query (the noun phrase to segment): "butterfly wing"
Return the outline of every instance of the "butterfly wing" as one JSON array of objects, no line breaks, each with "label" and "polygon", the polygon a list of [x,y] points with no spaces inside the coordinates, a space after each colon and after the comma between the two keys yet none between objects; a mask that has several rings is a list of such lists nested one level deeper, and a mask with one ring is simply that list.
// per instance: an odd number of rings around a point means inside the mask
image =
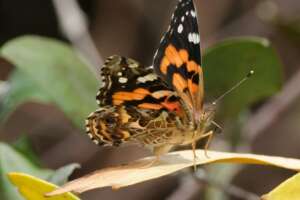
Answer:
[{"label": "butterfly wing", "polygon": [[196,11],[192,0],[180,0],[171,19],[171,24],[162,39],[159,47],[154,57],[153,65],[156,72],[167,84],[169,87],[174,89],[179,95],[190,112],[196,115],[192,118],[195,120],[199,120],[200,115],[199,114],[202,109],[204,92],[203,86],[203,75],[201,65],[200,42],[200,38],[198,28]]},{"label": "butterfly wing", "polygon": [[160,110],[162,109],[175,110],[179,108],[171,103],[173,102],[177,103],[178,97],[175,96],[175,92],[167,87],[163,82],[160,77],[157,76],[153,69],[142,66],[135,60],[118,56],[112,56],[107,59],[105,64],[101,71],[104,85],[96,96],[99,107],[109,105],[118,106],[122,105],[129,106],[135,106],[142,109]]},{"label": "butterfly wing", "polygon": [[[111,56],[106,61],[101,71],[103,85],[96,96],[100,109],[90,115],[86,122],[86,128],[87,132],[94,142],[98,144],[107,144],[116,146],[125,141],[131,140],[135,134],[139,138],[146,138],[142,136],[151,131],[149,124],[151,120],[161,118],[160,121],[168,121],[169,126],[165,126],[164,130],[171,126],[175,126],[173,122],[174,117],[170,118],[173,113],[181,114],[181,108],[178,97],[175,91],[169,89],[163,82],[160,77],[156,75],[152,68],[147,68],[142,66],[135,60],[118,56]],[[160,117],[164,111],[168,116],[164,118]]]}]

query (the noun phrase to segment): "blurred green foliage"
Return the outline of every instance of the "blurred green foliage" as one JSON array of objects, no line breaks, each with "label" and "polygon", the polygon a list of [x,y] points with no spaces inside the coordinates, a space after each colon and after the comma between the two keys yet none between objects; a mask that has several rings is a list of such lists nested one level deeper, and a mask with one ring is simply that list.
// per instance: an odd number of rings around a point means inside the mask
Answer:
[{"label": "blurred green foliage", "polygon": [[25,157],[31,162],[35,165],[39,167],[41,167],[41,164],[39,159],[35,152],[33,150],[31,146],[31,143],[29,138],[24,135],[20,137],[19,137],[17,141],[12,144],[12,147],[21,154]]},{"label": "blurred green foliage", "polygon": [[213,100],[228,90],[234,85],[248,74],[250,70],[254,70],[255,74],[246,82],[223,99],[218,111],[219,111],[222,119],[234,118],[244,109],[248,108],[252,104],[260,101],[274,94],[281,88],[282,82],[282,65],[276,53],[267,39],[250,37],[248,38],[237,38],[224,41],[208,49],[203,57],[204,63],[204,76],[206,88],[206,92],[209,99]]},{"label": "blurred green foliage", "polygon": [[51,98],[44,92],[38,86],[30,77],[23,73],[18,69],[16,69],[11,75],[9,79],[10,87],[9,91],[2,101],[2,105],[0,113],[0,117],[2,118],[6,118],[10,113],[14,111],[16,107],[25,102],[32,101],[34,101],[42,103],[49,103],[51,102]]},{"label": "blurred green foliage", "polygon": [[[21,172],[29,174],[51,182],[60,185],[64,183],[72,172],[78,167],[78,164],[71,164],[64,167],[56,171],[48,169],[42,168],[38,166],[32,162],[26,157],[14,148],[4,143],[0,143],[0,199],[19,200],[23,199],[16,190],[16,188],[8,181],[7,173],[12,172]],[[31,148],[29,151],[32,152]]]},{"label": "blurred green foliage", "polygon": [[58,106],[78,127],[83,127],[84,118],[96,107],[95,95],[99,86],[95,77],[81,60],[73,49],[67,44],[52,39],[35,36],[24,36],[8,42],[1,49],[1,55],[11,62],[17,67],[17,71],[13,75],[11,79],[12,87],[5,101],[10,108],[21,103],[31,100],[46,102],[52,102]]}]

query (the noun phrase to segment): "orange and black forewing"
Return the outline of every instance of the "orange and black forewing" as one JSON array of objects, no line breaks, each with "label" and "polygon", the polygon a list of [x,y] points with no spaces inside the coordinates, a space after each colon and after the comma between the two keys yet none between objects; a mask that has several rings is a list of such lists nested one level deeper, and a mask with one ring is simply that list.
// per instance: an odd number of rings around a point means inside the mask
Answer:
[{"label": "orange and black forewing", "polygon": [[167,84],[171,88],[175,90],[189,108],[191,111],[198,112],[202,109],[203,101],[203,75],[201,65],[200,38],[197,21],[197,14],[192,0],[180,0],[171,19],[171,24],[168,30],[163,37],[154,58],[154,68],[156,72]]}]

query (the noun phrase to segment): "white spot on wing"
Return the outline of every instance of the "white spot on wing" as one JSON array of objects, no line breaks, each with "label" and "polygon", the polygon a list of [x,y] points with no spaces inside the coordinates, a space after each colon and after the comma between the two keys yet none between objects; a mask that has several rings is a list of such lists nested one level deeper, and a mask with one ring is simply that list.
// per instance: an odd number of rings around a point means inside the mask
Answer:
[{"label": "white spot on wing", "polygon": [[189,33],[188,36],[188,41],[192,43],[193,41],[193,33]]},{"label": "white spot on wing", "polygon": [[195,44],[199,44],[200,42],[200,37],[198,33],[189,33],[188,37],[188,41]]},{"label": "white spot on wing", "polygon": [[117,74],[118,76],[122,76],[122,72],[118,72]]},{"label": "white spot on wing", "polygon": [[199,44],[200,42],[200,37],[198,33],[195,33],[194,38],[194,42],[195,44]]},{"label": "white spot on wing", "polygon": [[147,75],[146,76],[140,77],[138,77],[137,82],[140,83],[144,83],[148,81],[153,81],[157,79],[157,75],[153,73]]},{"label": "white spot on wing", "polygon": [[126,83],[127,83],[128,79],[125,77],[120,77],[119,80],[119,82],[123,84]]},{"label": "white spot on wing", "polygon": [[183,25],[181,24],[178,26],[178,30],[177,28],[178,33],[182,33],[183,29]]},{"label": "white spot on wing", "polygon": [[183,15],[181,18],[181,22],[184,22],[185,18]]},{"label": "white spot on wing", "polygon": [[190,10],[192,11],[190,12],[193,18],[194,17],[195,19],[196,15],[196,14],[194,10]]}]

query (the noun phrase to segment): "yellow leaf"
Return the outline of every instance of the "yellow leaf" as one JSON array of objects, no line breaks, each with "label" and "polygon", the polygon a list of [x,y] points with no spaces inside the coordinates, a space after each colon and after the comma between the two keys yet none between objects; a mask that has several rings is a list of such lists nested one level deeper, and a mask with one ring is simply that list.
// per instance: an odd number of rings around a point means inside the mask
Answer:
[{"label": "yellow leaf", "polygon": [[[135,184],[170,174],[185,168],[193,166],[193,154],[191,150],[183,151],[172,152],[162,156],[159,162],[151,166],[146,166],[155,158],[151,157],[145,158],[126,165],[103,169],[75,180],[68,183],[53,192],[46,194],[50,196],[72,191],[79,193],[96,188],[108,187],[109,186],[115,189]],[[196,162],[197,165],[201,165],[211,163],[243,163],[250,164],[271,165],[293,170],[300,171],[300,160],[280,157],[249,154],[228,153],[222,152],[208,151],[208,157],[206,157],[203,150],[197,150],[197,154],[198,158]]]},{"label": "yellow leaf", "polygon": [[300,173],[299,173],[288,179],[282,183],[270,192],[262,197],[263,200],[299,200],[300,198]]},{"label": "yellow leaf", "polygon": [[45,193],[50,192],[57,188],[58,188],[58,186],[27,174],[14,172],[8,174],[10,181],[16,186],[17,186],[19,191],[23,197],[27,200],[80,200],[79,198],[74,195],[70,193],[68,193],[49,198],[46,198],[44,195]]}]

